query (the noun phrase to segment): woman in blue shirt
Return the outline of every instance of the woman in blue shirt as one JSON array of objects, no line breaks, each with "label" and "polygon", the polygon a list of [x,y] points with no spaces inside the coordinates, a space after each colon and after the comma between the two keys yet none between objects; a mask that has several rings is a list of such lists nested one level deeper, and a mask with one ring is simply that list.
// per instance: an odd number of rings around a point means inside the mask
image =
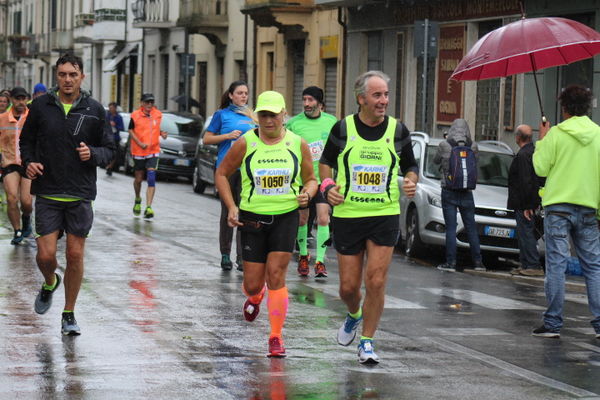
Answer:
[{"label": "woman in blue shirt", "polygon": [[[222,96],[220,108],[214,115],[203,139],[203,144],[218,144],[218,150],[216,167],[218,167],[234,141],[247,131],[256,126],[251,117],[251,111],[248,107],[248,85],[243,81],[234,81]],[[220,232],[219,237],[221,256],[221,269],[230,270],[233,266],[230,256],[233,234],[233,229],[227,224],[228,209],[221,200]],[[239,170],[229,178],[229,180],[236,205],[239,205],[241,189],[241,176]],[[236,246],[237,254],[236,261],[238,270],[242,270],[240,231],[236,235]]]}]

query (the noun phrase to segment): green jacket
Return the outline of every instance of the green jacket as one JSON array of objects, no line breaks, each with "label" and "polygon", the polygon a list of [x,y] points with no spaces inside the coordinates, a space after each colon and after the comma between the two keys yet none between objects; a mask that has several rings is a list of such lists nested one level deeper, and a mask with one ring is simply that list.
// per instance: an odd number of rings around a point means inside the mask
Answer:
[{"label": "green jacket", "polygon": [[600,209],[600,127],[586,116],[574,116],[551,128],[543,139],[537,142],[533,158],[534,168],[537,176],[547,177],[542,202],[543,206],[561,203],[575,204],[596,209]]}]

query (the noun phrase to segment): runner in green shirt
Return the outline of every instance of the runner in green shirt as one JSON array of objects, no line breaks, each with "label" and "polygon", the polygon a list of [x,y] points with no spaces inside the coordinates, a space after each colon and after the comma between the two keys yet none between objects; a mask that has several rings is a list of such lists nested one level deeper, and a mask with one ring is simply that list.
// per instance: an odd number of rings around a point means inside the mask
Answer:
[{"label": "runner in green shirt", "polygon": [[[337,121],[335,117],[322,111],[324,95],[322,89],[316,86],[310,86],[304,90],[302,96],[303,100],[304,112],[295,116],[287,122],[286,127],[307,141],[310,149],[316,178],[320,185],[320,180],[318,172],[319,161],[325,144],[328,138],[330,130]],[[305,277],[309,275],[309,257],[307,244],[309,212],[310,207],[316,207],[317,223],[317,248],[316,262],[314,268],[316,277],[327,277],[327,271],[323,262],[326,249],[326,243],[330,237],[329,226],[331,208],[319,190],[307,208],[300,209],[299,226],[297,236],[297,241],[300,254],[298,266],[299,275]]]}]

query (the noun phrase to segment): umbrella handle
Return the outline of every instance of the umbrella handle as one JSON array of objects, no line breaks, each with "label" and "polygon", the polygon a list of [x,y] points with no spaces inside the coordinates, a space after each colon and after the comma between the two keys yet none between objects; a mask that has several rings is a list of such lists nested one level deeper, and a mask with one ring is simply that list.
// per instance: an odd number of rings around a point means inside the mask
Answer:
[{"label": "umbrella handle", "polygon": [[536,88],[537,96],[539,105],[541,112],[542,118],[542,122],[545,124],[547,121],[543,108],[539,89],[536,73],[534,61],[532,56],[530,55],[533,67],[534,67],[532,73],[533,71],[534,80]]}]

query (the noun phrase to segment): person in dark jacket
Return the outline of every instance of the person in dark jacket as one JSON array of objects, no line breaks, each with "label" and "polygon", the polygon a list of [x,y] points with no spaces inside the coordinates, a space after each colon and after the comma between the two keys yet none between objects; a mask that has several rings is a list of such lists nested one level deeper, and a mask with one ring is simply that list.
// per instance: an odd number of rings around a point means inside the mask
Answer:
[{"label": "person in dark jacket", "polygon": [[535,211],[540,207],[541,201],[539,194],[540,180],[535,173],[533,166],[532,157],[535,149],[532,139],[532,128],[527,125],[519,125],[515,133],[515,140],[520,149],[510,165],[508,181],[508,195],[507,208],[515,211],[517,235],[520,252],[519,257],[522,266],[511,271],[513,275],[543,276],[544,273],[540,263],[540,258],[537,248],[537,240],[535,236]]},{"label": "person in dark jacket", "polygon": [[442,191],[441,195],[443,214],[446,227],[445,243],[446,247],[446,261],[436,267],[440,270],[449,272],[462,271],[463,267],[457,265],[457,246],[456,242],[457,226],[457,210],[459,211],[466,231],[470,247],[470,251],[474,269],[480,271],[487,270],[482,261],[479,238],[475,218],[475,205],[472,190],[454,190],[447,188],[444,177],[448,175],[450,168],[450,158],[452,150],[451,141],[471,147],[474,154],[478,158],[478,144],[472,141],[469,127],[467,121],[463,119],[455,119],[452,124],[444,141],[440,142],[433,160],[435,164],[439,164],[442,177],[440,182]]},{"label": "person in dark jacket", "polygon": [[[113,169],[114,168],[118,158],[120,146],[119,147],[120,137],[120,131],[124,131],[125,129],[123,120],[121,116],[118,112],[118,105],[115,101],[108,104],[108,110],[106,114],[106,117],[113,133],[113,139],[115,143],[115,151],[113,159],[106,168],[106,174],[111,177]],[[120,165],[116,164],[117,172]]]},{"label": "person in dark jacket", "polygon": [[64,277],[65,295],[65,305],[62,315],[62,335],[80,335],[80,329],[73,314],[84,271],[83,258],[85,241],[93,222],[92,202],[96,196],[96,166],[105,166],[112,160],[114,149],[113,136],[102,105],[90,97],[86,91],[80,89],[84,76],[82,59],[66,53],[56,61],[56,75],[58,86],[31,102],[30,111],[20,137],[20,148],[22,163],[28,178],[32,180],[32,194],[36,195],[35,208],[35,226],[37,242],[37,265],[46,280],[35,300],[35,312],[43,315],[51,306],[53,294],[61,283],[61,276],[56,272],[57,264],[56,251],[58,239],[66,232],[66,268]]}]

